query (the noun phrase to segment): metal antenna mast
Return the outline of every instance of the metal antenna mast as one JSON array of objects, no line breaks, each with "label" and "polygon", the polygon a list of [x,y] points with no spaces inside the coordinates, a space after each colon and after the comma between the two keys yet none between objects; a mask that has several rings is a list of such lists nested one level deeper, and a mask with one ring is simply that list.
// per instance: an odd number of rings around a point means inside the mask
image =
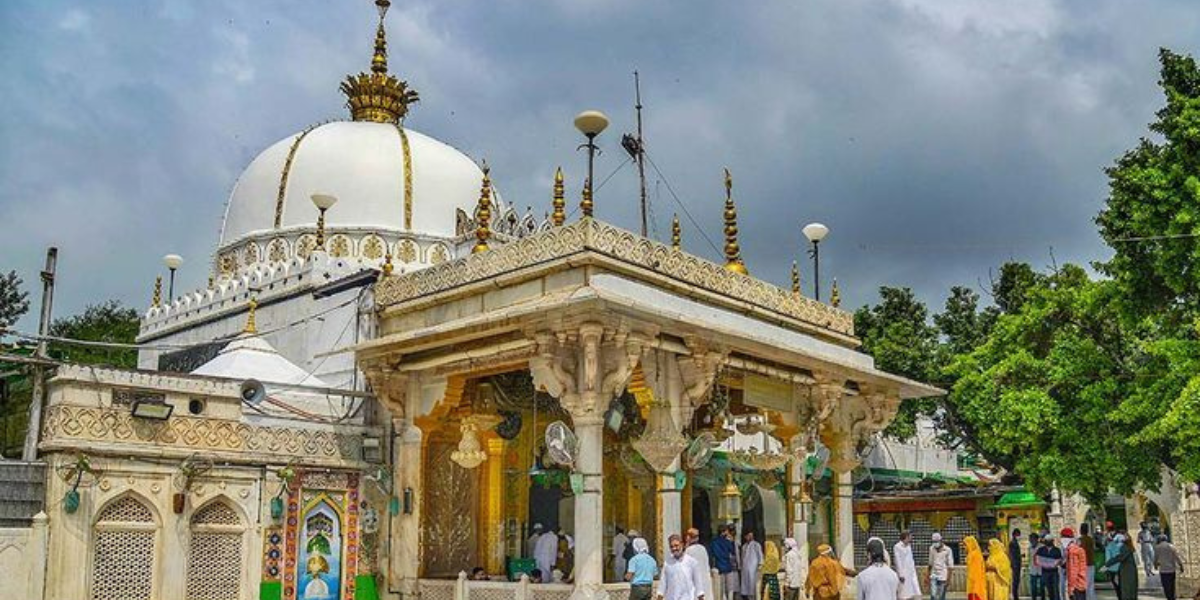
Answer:
[{"label": "metal antenna mast", "polygon": [[640,199],[641,233],[642,237],[648,237],[647,194],[644,164],[644,150],[642,124],[642,106],[640,98],[640,82],[639,73],[635,69],[633,73],[635,80],[635,105],[637,120],[637,130],[636,137],[626,133],[622,139],[622,146],[637,164],[640,184]]}]

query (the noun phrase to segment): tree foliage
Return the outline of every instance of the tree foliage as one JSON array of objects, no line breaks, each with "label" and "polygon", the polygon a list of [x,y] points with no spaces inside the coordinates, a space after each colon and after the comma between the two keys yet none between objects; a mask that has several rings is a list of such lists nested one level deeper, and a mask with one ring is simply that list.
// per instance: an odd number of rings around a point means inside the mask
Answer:
[{"label": "tree foliage", "polygon": [[21,290],[23,281],[13,270],[5,274],[0,272],[0,329],[11,326],[29,310],[28,292]]},{"label": "tree foliage", "polygon": [[[1095,265],[1104,278],[1093,278],[1074,264],[1042,273],[1023,263],[1004,264],[989,291],[995,305],[979,309],[979,296],[966,288],[953,288],[943,311],[931,318],[936,328],[932,343],[924,308],[906,292],[884,287],[881,305],[862,309],[855,316],[865,351],[872,353],[881,368],[937,384],[949,392],[931,411],[950,437],[1023,478],[1034,490],[1047,491],[1053,486],[1099,502],[1107,493],[1159,487],[1162,466],[1176,470],[1185,480],[1200,480],[1200,273],[1195,265],[1200,264],[1200,70],[1192,58],[1161,50],[1161,82],[1167,102],[1149,128],[1155,139],[1144,139],[1107,169],[1110,187],[1105,207],[1096,220],[1101,234],[1114,251],[1111,260]],[[904,409],[909,413],[931,410],[928,402]],[[903,424],[892,433],[905,433]]]},{"label": "tree foliage", "polygon": [[[139,329],[139,315],[135,309],[124,307],[114,299],[100,304],[89,305],[82,314],[55,320],[50,327],[50,336],[79,340],[133,344]],[[102,364],[126,368],[137,367],[137,353],[134,349],[102,348],[55,342],[51,347],[52,355],[59,359],[88,364]]]}]

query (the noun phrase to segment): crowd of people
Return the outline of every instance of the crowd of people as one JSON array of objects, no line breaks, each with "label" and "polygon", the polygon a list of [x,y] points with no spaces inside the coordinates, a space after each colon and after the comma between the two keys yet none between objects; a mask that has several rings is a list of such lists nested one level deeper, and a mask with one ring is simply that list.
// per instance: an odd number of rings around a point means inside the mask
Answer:
[{"label": "crowd of people", "polygon": [[[725,525],[707,546],[701,543],[699,530],[691,528],[683,535],[670,535],[665,563],[659,566],[647,542],[636,530],[615,529],[610,562],[615,579],[631,583],[630,600],[652,600],[655,578],[659,580],[657,598],[665,600],[838,600],[851,577],[857,582],[857,600],[915,600],[924,598],[910,532],[903,532],[890,552],[878,536],[867,540],[868,565],[859,571],[843,566],[827,543],[817,546],[817,556],[807,565],[796,539],[783,539],[783,550],[773,541],[759,542],[751,530],[744,533],[739,543],[735,525]],[[1027,544],[1022,542],[1022,532],[1014,529],[1007,544],[998,539],[990,539],[985,550],[974,535],[963,538],[967,600],[1020,600],[1021,573],[1028,568],[1030,600],[1095,600],[1097,573],[1103,572],[1112,585],[1118,600],[1138,600],[1139,572],[1136,557],[1140,556],[1146,578],[1158,574],[1167,600],[1176,600],[1175,577],[1184,570],[1177,552],[1165,535],[1154,536],[1144,522],[1135,537],[1109,523],[1102,535],[1093,535],[1087,524],[1081,525],[1078,537],[1072,528],[1063,528],[1056,537],[1049,532],[1029,533]],[[573,540],[560,530],[544,531],[536,524],[525,548],[537,565],[529,574],[532,582],[570,581]],[[932,533],[926,568],[930,600],[946,600],[956,554],[939,533]],[[714,597],[711,570],[719,575],[721,598]],[[478,567],[472,574],[472,579],[487,577]]]}]

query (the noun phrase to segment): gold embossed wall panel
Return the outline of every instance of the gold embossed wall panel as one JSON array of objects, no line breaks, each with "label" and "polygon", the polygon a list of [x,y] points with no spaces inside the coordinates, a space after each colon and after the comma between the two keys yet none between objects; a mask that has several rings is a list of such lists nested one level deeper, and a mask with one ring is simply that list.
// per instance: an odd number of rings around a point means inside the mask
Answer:
[{"label": "gold embossed wall panel", "polygon": [[460,571],[468,571],[479,562],[477,554],[478,540],[477,528],[479,507],[479,489],[477,470],[465,470],[449,459],[456,446],[451,443],[432,442],[426,447],[425,460],[424,502],[425,514],[422,531],[424,577],[454,577]]}]

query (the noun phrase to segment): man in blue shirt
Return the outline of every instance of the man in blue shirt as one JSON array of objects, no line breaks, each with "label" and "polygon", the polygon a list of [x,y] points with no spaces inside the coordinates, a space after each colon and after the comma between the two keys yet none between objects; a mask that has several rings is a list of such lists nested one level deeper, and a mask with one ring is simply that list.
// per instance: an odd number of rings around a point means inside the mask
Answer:
[{"label": "man in blue shirt", "polygon": [[735,541],[736,532],[733,525],[727,524],[721,528],[720,534],[711,543],[711,557],[721,578],[722,596],[723,600],[736,600],[739,579],[737,565],[737,557],[738,553]]},{"label": "man in blue shirt", "polygon": [[631,583],[630,594],[630,600],[650,600],[652,596],[652,589],[654,578],[657,572],[657,563],[649,551],[648,544],[644,538],[636,537],[631,542],[635,555],[627,562],[627,569],[624,578]]}]

